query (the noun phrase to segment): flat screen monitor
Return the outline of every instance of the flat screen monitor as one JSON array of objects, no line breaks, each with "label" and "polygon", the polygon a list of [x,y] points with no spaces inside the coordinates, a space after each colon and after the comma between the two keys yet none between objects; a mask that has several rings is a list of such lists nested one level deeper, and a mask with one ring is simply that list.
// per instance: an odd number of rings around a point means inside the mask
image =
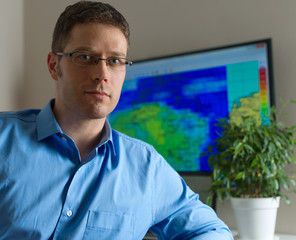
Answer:
[{"label": "flat screen monitor", "polygon": [[270,108],[274,101],[271,49],[271,39],[255,41],[167,56],[135,61],[133,65],[127,72],[120,99],[116,109],[108,118],[113,128],[128,135],[142,140],[153,145],[175,170],[182,174],[211,175],[211,170],[206,157],[200,157],[201,153],[217,138],[219,130],[215,125],[220,118],[229,118],[233,121],[239,121],[239,116],[255,114],[259,114],[263,124],[269,121],[268,117]]}]

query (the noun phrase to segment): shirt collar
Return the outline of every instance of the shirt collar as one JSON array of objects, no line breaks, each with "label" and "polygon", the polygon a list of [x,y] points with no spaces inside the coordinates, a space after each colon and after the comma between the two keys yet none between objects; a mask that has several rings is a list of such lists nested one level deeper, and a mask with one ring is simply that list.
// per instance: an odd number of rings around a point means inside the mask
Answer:
[{"label": "shirt collar", "polygon": [[[37,116],[37,131],[38,141],[40,141],[50,136],[58,133],[62,133],[62,131],[56,120],[52,110],[53,105],[55,100],[53,99],[48,102],[48,103],[40,112]],[[102,139],[98,147],[106,143],[110,144],[109,145],[112,150],[113,155],[116,155],[113,139],[111,126],[106,118],[105,124],[103,130]]]},{"label": "shirt collar", "polygon": [[57,133],[61,132],[61,130],[55,118],[52,109],[53,104],[54,106],[54,99],[48,102],[48,103],[40,112],[37,116],[36,122],[37,126],[37,131],[38,141],[40,141],[48,137]]},{"label": "shirt collar", "polygon": [[99,145],[99,146],[105,144],[103,143],[108,143],[111,149],[114,156],[116,155],[116,153],[113,139],[112,130],[112,129],[107,119],[106,118],[105,124],[103,130],[102,139]]}]

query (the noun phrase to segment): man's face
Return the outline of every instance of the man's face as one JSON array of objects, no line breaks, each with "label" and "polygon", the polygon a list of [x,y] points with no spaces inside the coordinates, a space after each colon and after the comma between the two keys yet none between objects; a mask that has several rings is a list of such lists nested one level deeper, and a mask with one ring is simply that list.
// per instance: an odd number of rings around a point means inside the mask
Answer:
[{"label": "man's face", "polygon": [[[106,117],[114,109],[118,102],[125,76],[125,70],[113,70],[107,66],[105,61],[99,60],[98,65],[88,66],[79,66],[73,63],[71,57],[63,56],[57,62],[57,56],[53,55],[51,57],[56,59],[55,69],[56,75],[51,74],[56,81],[56,94],[55,109],[58,109],[59,114],[66,114],[67,116],[76,117],[87,119],[101,119]],[[105,59],[111,57],[121,57],[125,58],[127,54],[128,43],[123,33],[117,28],[110,25],[94,23],[88,24],[76,24],[72,30],[70,38],[63,52],[67,53],[76,52],[82,52],[92,54]]]}]

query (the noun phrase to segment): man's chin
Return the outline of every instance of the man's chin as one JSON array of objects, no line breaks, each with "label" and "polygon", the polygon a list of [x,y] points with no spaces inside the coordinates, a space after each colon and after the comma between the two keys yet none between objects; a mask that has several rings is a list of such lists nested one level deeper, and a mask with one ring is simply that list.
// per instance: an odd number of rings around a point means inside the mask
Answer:
[{"label": "man's chin", "polygon": [[106,118],[109,114],[109,112],[100,110],[101,111],[95,110],[91,111],[84,112],[84,114],[85,118],[91,120],[91,119],[94,120],[106,119]]}]

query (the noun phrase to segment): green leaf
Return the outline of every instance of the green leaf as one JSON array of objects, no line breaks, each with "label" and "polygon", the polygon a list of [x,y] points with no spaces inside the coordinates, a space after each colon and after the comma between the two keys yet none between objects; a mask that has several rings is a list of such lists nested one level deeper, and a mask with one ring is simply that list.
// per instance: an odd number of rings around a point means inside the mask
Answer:
[{"label": "green leaf", "polygon": [[258,163],[259,159],[256,157],[255,157],[252,162],[251,164],[251,168],[254,168]]},{"label": "green leaf", "polygon": [[243,145],[240,141],[235,147],[235,154],[237,154],[242,150],[243,146]]},{"label": "green leaf", "polygon": [[242,179],[245,173],[243,172],[241,172],[237,174],[235,178],[235,180],[237,180]]},{"label": "green leaf", "polygon": [[209,206],[212,206],[213,200],[213,196],[211,195],[212,196],[208,196],[205,203]]}]

